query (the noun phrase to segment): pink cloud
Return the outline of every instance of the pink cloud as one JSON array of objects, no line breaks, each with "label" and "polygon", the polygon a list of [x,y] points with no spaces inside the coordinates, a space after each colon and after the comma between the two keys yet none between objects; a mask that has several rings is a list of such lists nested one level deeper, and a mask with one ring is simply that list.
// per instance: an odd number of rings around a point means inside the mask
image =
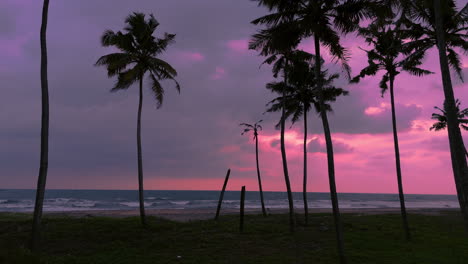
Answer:
[{"label": "pink cloud", "polygon": [[172,56],[169,56],[176,61],[176,63],[184,65],[191,65],[195,63],[203,62],[205,60],[205,56],[202,53],[190,51],[185,51],[179,50],[174,52]]},{"label": "pink cloud", "polygon": [[232,51],[239,53],[245,53],[249,51],[248,46],[248,39],[240,39],[236,40],[231,40],[226,43],[227,47]]},{"label": "pink cloud", "polygon": [[226,75],[226,70],[223,68],[219,66],[218,65],[215,69],[215,72],[209,77],[213,80],[218,80],[223,79]]},{"label": "pink cloud", "polygon": [[367,107],[364,112],[365,114],[370,116],[377,115],[378,115],[384,112],[390,108],[390,105],[386,103],[382,103],[378,106],[376,107],[370,106],[372,107]]}]

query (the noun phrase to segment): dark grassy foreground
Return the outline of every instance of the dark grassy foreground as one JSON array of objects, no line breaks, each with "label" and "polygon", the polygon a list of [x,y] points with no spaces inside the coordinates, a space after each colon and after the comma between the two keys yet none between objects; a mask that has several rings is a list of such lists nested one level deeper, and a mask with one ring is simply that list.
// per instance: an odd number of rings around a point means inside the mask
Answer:
[{"label": "dark grassy foreground", "polygon": [[[247,215],[244,234],[238,234],[238,216],[223,216],[218,223],[211,221],[199,221],[187,223],[179,223],[150,217],[151,226],[147,229],[141,228],[139,218],[98,218],[94,217],[82,218],[48,217],[44,219],[45,227],[41,255],[33,255],[25,249],[31,226],[30,216],[15,214],[0,214],[0,263],[87,263],[195,263],[200,264],[217,263],[337,263],[337,257],[331,216],[326,214],[312,215],[311,226],[306,228],[299,223],[296,234],[292,235],[288,232],[288,215],[275,215],[267,217]],[[427,264],[432,263],[468,263],[468,236],[464,231],[460,217],[453,213],[442,216],[409,215],[413,234],[413,241],[405,242],[399,215],[383,215],[361,216],[348,214],[344,216],[346,245],[349,263],[390,263],[394,264],[403,263]]]}]

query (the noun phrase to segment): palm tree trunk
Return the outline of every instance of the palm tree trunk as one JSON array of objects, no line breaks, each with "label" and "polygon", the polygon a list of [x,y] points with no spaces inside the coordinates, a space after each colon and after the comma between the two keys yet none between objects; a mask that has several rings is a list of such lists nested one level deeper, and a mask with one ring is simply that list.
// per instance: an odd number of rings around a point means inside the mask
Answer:
[{"label": "palm tree trunk", "polygon": [[263,192],[261,180],[259,165],[258,150],[258,133],[255,137],[256,141],[256,157],[257,173],[259,186],[259,190],[260,194],[261,202],[263,216],[267,216],[265,207],[264,202]]},{"label": "palm tree trunk", "polygon": [[304,155],[303,176],[303,196],[304,206],[305,222],[305,226],[308,226],[308,211],[307,190],[307,112],[305,108],[305,103],[304,106],[304,144],[303,149]]},{"label": "palm tree trunk", "polygon": [[335,177],[334,158],[332,140],[324,101],[322,89],[321,70],[321,66],[320,43],[319,38],[316,34],[314,37],[315,43],[316,62],[315,67],[315,72],[317,80],[317,86],[319,93],[320,112],[324,130],[324,134],[326,142],[327,155],[330,192],[332,203],[333,213],[335,226],[335,230],[337,238],[337,243],[339,256],[341,264],[345,264],[347,263],[344,246],[343,229],[339,208],[338,198],[336,188]]},{"label": "palm tree trunk", "polygon": [[49,103],[47,71],[47,54],[46,35],[48,15],[49,0],[44,0],[42,14],[42,22],[40,32],[41,56],[41,91],[42,105],[41,128],[41,138],[40,161],[40,167],[37,185],[32,231],[30,244],[30,248],[33,252],[39,247],[41,223],[43,206],[48,168],[48,148],[49,126]]},{"label": "palm tree trunk", "polygon": [[[290,231],[293,232],[295,231],[295,227],[294,208],[292,193],[290,183],[288,169],[287,164],[287,160],[285,146],[285,101],[286,100],[282,100],[282,106],[281,125],[281,135],[280,139],[281,145],[281,151],[283,167],[284,174],[287,191],[288,200],[289,204],[289,217]],[[285,72],[284,77],[285,86],[287,86],[287,67],[288,61],[286,60]],[[286,94],[286,87],[283,90],[283,99],[285,98]]]},{"label": "palm tree trunk", "polygon": [[397,176],[400,205],[402,218],[406,239],[410,241],[411,237],[407,216],[404,194],[403,189],[403,185],[401,171],[400,156],[398,136],[397,132],[396,115],[395,107],[394,90],[394,76],[390,76],[390,92],[391,100],[392,122],[393,134],[394,144],[395,156]]},{"label": "palm tree trunk", "polygon": [[141,139],[141,116],[142,112],[143,94],[142,90],[143,84],[143,76],[140,77],[139,90],[139,102],[137,122],[137,140],[138,162],[138,174],[139,196],[139,202],[141,222],[143,226],[146,226],[146,221],[144,204],[144,200],[143,175],[142,152]]},{"label": "palm tree trunk", "polygon": [[447,59],[446,52],[445,36],[443,28],[443,19],[440,12],[441,8],[440,0],[434,0],[434,5],[437,39],[437,45],[439,52],[440,65],[441,69],[444,94],[445,98],[444,107],[447,117],[447,124],[452,164],[458,197],[466,228],[468,231],[468,172],[467,163],[463,147],[463,141],[458,123],[457,114],[457,110],[455,102],[455,98],[451,81],[450,72]]}]

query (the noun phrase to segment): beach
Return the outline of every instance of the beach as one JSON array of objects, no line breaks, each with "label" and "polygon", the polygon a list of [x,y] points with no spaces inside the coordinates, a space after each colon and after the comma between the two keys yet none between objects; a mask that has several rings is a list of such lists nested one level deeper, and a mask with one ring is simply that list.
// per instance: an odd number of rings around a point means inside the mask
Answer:
[{"label": "beach", "polygon": [[[184,222],[213,219],[216,212],[214,209],[150,209],[145,211],[147,216],[153,216],[179,222]],[[139,216],[140,211],[135,209],[133,210],[95,210],[83,211],[51,212],[44,213],[47,216],[64,216],[81,218],[84,217],[106,217],[121,218]],[[345,208],[339,211],[344,214],[363,215],[399,214],[400,214],[400,208]],[[406,210],[409,214],[430,215],[443,215],[449,213],[455,213],[459,211],[459,209],[422,208],[411,208]],[[311,215],[318,214],[328,214],[332,213],[332,210],[328,208],[317,208],[308,211]],[[223,209],[220,215],[234,215],[239,214],[239,209]],[[269,209],[268,214],[288,214],[288,209]],[[248,215],[260,215],[261,211],[257,209],[246,209],[245,212]],[[295,213],[301,218],[300,214],[303,214],[303,208],[295,208]]]}]

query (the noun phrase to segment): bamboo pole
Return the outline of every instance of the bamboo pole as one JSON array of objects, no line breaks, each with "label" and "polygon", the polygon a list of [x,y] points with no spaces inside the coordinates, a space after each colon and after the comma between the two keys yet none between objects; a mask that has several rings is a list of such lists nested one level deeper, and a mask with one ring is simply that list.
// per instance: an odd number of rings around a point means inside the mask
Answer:
[{"label": "bamboo pole", "polygon": [[216,213],[215,220],[218,220],[219,214],[220,212],[223,199],[225,190],[229,179],[230,173],[230,169],[228,169],[225,179],[220,196],[218,204]]},{"label": "bamboo pole", "polygon": [[243,231],[244,221],[244,216],[245,194],[245,186],[242,186],[241,192],[240,205],[240,233],[244,232]]}]

